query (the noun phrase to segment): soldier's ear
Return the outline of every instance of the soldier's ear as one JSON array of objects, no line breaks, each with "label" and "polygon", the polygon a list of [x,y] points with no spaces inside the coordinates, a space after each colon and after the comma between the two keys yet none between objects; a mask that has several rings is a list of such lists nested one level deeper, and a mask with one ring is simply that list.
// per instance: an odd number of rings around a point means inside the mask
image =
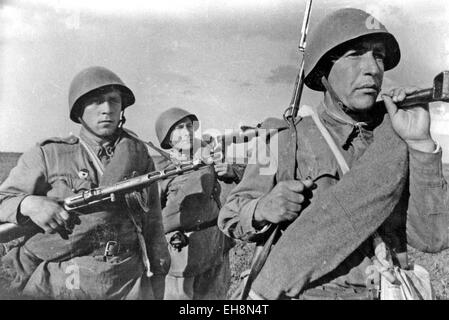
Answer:
[{"label": "soldier's ear", "polygon": [[81,120],[83,117],[84,111],[86,106],[87,106],[85,102],[85,100],[83,101],[81,101],[77,110],[77,117],[80,123],[82,123]]},{"label": "soldier's ear", "polygon": [[165,141],[165,143],[169,146],[171,147],[169,148],[173,148],[174,146],[172,142],[172,138],[171,140],[173,130],[171,129],[167,134]]},{"label": "soldier's ear", "polygon": [[118,128],[122,128],[123,126],[126,122],[126,117],[124,115],[125,109],[123,109],[123,106],[120,114],[120,118],[118,126]]},{"label": "soldier's ear", "polygon": [[87,105],[86,101],[82,101],[80,104],[80,105],[77,112],[78,114],[78,119],[82,119],[84,114],[84,111]]}]

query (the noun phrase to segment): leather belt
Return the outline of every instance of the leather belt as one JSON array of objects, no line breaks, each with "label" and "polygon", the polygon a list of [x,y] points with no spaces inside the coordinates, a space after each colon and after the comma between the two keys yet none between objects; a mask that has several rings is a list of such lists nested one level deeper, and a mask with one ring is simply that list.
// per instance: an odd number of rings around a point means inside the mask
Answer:
[{"label": "leather belt", "polygon": [[103,256],[103,259],[106,261],[110,258],[118,256],[125,253],[132,252],[138,252],[139,248],[138,243],[121,243],[117,241],[112,240],[107,242],[94,250],[91,254],[93,256]]}]

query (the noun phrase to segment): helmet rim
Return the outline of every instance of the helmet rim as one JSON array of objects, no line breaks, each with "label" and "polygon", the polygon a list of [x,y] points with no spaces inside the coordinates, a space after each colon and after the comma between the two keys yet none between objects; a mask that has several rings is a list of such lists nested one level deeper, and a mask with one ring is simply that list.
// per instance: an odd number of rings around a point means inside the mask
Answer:
[{"label": "helmet rim", "polygon": [[127,87],[123,85],[117,84],[111,84],[109,85],[105,85],[91,90],[82,95],[74,102],[70,112],[70,119],[76,123],[80,123],[78,118],[82,116],[84,106],[82,102],[88,97],[94,95],[98,92],[105,91],[103,90],[109,88],[119,90],[122,102],[122,111],[128,107],[135,103],[135,99],[134,95],[131,90]]},{"label": "helmet rim", "polygon": [[74,77],[70,85],[68,101],[70,110],[69,115],[70,119],[76,123],[80,123],[78,118],[82,116],[84,106],[82,102],[88,96],[99,94],[107,88],[113,88],[119,91],[122,99],[122,110],[135,103],[135,97],[133,93],[115,73],[106,68],[98,66],[93,66],[82,70]]},{"label": "helmet rim", "polygon": [[190,118],[194,125],[194,132],[199,128],[199,123],[198,119],[196,115],[185,110],[181,108],[174,107],[166,110],[159,115],[156,121],[155,127],[158,140],[162,149],[171,149],[172,147],[169,142],[169,137],[175,125],[186,118]]},{"label": "helmet rim", "polygon": [[371,15],[359,9],[349,8],[345,8],[333,12],[325,17],[315,28],[311,33],[311,39],[305,52],[304,59],[304,82],[310,89],[318,91],[326,91],[321,82],[321,77],[328,74],[332,66],[329,63],[329,55],[344,46],[350,45],[351,42],[359,41],[365,39],[376,38],[384,42],[386,48],[385,71],[391,70],[398,65],[401,57],[400,48],[399,44],[393,34],[390,33],[383,24],[376,20],[378,24],[376,28],[369,28],[366,22],[368,18],[375,18]]}]

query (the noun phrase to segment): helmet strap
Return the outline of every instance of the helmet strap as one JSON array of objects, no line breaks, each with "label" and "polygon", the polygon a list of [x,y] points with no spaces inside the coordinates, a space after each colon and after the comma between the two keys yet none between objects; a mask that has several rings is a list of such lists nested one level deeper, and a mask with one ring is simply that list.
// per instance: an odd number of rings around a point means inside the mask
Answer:
[{"label": "helmet strap", "polygon": [[340,99],[329,83],[326,77],[324,76],[322,76],[321,81],[326,90],[329,94],[333,103],[338,106],[340,107],[340,109],[346,113],[348,109]]},{"label": "helmet strap", "polygon": [[120,114],[120,120],[118,125],[118,129],[122,129],[123,125],[126,123],[126,119],[124,115],[125,110],[123,108]]},{"label": "helmet strap", "polygon": [[[354,125],[354,123],[359,123],[359,120],[355,120],[357,115],[360,116],[350,109],[343,103],[334,90],[330,84],[325,76],[322,76],[321,81],[326,90],[329,94],[333,104],[339,107],[338,110],[340,110],[346,115],[350,117],[353,121],[349,121],[334,112],[332,112],[333,115],[342,121]],[[326,109],[328,109],[327,106]]]}]

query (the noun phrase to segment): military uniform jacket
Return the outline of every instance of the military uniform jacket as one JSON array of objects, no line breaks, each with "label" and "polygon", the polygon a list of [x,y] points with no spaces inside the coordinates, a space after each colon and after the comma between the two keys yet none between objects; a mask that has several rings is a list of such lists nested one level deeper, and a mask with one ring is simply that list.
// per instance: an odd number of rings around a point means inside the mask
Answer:
[{"label": "military uniform jacket", "polygon": [[424,252],[436,252],[448,247],[448,219],[449,209],[447,184],[442,175],[441,150],[435,153],[425,153],[407,148],[406,144],[394,132],[388,117],[383,118],[372,128],[358,127],[343,123],[324,111],[320,115],[321,120],[340,148],[351,169],[349,173],[343,176],[334,157],[312,119],[305,117],[296,123],[298,135],[297,141],[289,145],[293,140],[288,137],[289,130],[284,130],[271,139],[268,150],[263,148],[250,161],[241,182],[230,194],[219,215],[219,227],[230,236],[241,240],[257,241],[263,234],[264,229],[256,230],[252,224],[254,212],[259,200],[280,181],[291,179],[292,174],[285,178],[286,170],[279,170],[282,164],[293,161],[287,150],[294,150],[297,143],[297,164],[295,168],[298,180],[310,177],[316,180],[317,188],[313,192],[310,205],[305,208],[297,219],[287,227],[280,239],[273,248],[261,272],[253,284],[253,289],[266,298],[296,297],[307,288],[330,282],[343,286],[353,285],[364,286],[366,278],[365,269],[371,263],[372,248],[367,241],[373,232],[380,231],[384,240],[398,253],[406,252],[406,243]]},{"label": "military uniform jacket", "polygon": [[[168,274],[179,277],[189,277],[197,275],[209,270],[213,267],[223,263],[225,255],[234,244],[233,240],[222,233],[217,226],[217,220],[220,207],[220,185],[213,167],[209,166],[199,170],[159,182],[160,183],[163,222],[168,242],[177,231],[183,232],[188,238],[188,245],[179,251],[169,245],[171,257],[171,267]],[[162,169],[170,165],[169,161],[164,161],[156,165]]]},{"label": "military uniform jacket", "polygon": [[[135,228],[122,203],[115,206],[104,206],[91,213],[80,215],[81,224],[76,226],[68,240],[64,240],[57,234],[48,234],[38,233],[29,238],[20,246],[3,258],[3,263],[12,267],[17,274],[14,283],[15,287],[32,295],[69,298],[123,298],[130,289],[132,283],[143,274],[142,261]],[[18,223],[17,219],[21,201],[29,195],[47,196],[61,202],[66,197],[101,185],[101,179],[91,159],[77,137],[48,139],[21,156],[17,165],[0,187],[0,221]],[[151,266],[151,271],[155,274],[166,274],[169,263],[169,258],[163,231],[159,198],[157,186],[153,184],[148,190],[149,214],[139,216],[147,244]],[[135,171],[140,174],[154,170],[154,165],[144,145],[123,133],[110,162],[105,168],[104,183],[108,184],[114,174],[116,168],[107,168],[121,163],[120,158],[113,162],[114,157],[133,155],[127,165],[126,172]],[[76,263],[86,270],[99,267],[92,274],[86,275],[86,279],[80,279],[80,283],[87,286],[80,291],[64,292],[64,278],[58,279],[57,274],[62,274],[65,270],[54,270],[56,265],[69,264]],[[97,264],[91,257],[101,256],[107,241],[116,241],[120,244],[121,252],[129,252],[129,257],[122,259],[125,263],[117,263],[115,267],[111,263]],[[80,136],[97,152],[101,149],[83,129]]]}]

